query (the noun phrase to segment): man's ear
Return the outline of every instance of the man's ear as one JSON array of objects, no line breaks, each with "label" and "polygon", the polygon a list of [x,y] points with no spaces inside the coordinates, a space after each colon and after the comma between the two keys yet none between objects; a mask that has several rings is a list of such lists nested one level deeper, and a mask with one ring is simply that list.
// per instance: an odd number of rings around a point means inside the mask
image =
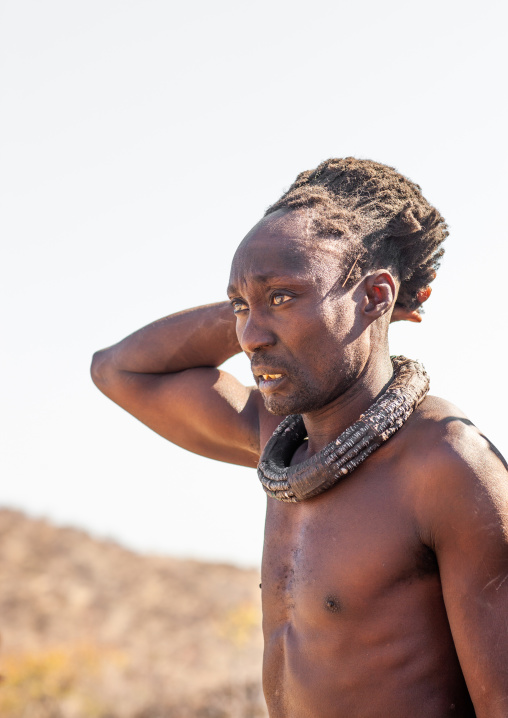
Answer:
[{"label": "man's ear", "polygon": [[397,288],[395,280],[391,273],[387,270],[379,270],[367,276],[364,280],[365,295],[363,301],[362,312],[372,321],[373,321],[388,312],[394,304],[397,293]]}]

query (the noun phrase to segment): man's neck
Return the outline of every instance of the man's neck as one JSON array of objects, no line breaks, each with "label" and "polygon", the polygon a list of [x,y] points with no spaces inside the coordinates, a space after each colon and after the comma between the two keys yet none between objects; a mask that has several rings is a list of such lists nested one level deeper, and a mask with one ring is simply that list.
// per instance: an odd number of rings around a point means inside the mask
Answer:
[{"label": "man's neck", "polygon": [[393,376],[393,368],[387,351],[382,357],[375,360],[371,356],[359,376],[346,392],[319,410],[302,415],[308,435],[308,441],[305,446],[300,448],[298,461],[309,458],[327,445],[358,419],[362,415],[384,390]]}]

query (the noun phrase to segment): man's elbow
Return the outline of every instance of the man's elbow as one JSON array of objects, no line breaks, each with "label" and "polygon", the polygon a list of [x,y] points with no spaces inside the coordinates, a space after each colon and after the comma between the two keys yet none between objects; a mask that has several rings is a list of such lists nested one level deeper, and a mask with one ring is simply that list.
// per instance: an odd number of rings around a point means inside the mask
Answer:
[{"label": "man's elbow", "polygon": [[103,349],[94,353],[92,360],[90,371],[92,380],[99,389],[104,392],[106,387],[110,381],[113,371],[110,353],[108,349]]}]

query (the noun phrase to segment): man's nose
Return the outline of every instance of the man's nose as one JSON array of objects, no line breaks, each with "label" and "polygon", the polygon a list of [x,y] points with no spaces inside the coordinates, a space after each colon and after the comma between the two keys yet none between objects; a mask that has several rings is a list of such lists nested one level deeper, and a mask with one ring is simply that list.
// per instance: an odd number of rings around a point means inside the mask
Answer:
[{"label": "man's nose", "polygon": [[272,346],[276,343],[276,338],[273,332],[270,328],[266,318],[256,312],[251,310],[245,323],[239,333],[239,342],[242,350],[248,354],[252,354],[260,349]]}]

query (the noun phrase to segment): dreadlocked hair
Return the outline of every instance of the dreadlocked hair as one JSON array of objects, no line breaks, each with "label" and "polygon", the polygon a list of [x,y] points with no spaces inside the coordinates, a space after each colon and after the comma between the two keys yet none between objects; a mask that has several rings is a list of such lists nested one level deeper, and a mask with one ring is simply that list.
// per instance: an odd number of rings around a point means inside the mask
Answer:
[{"label": "dreadlocked hair", "polygon": [[441,244],[448,235],[447,225],[440,213],[425,200],[419,186],[397,172],[394,168],[369,160],[361,160],[350,157],[343,159],[330,159],[320,164],[316,169],[300,173],[287,192],[265,212],[265,216],[279,209],[312,208],[311,225],[316,235],[344,238],[345,265],[349,271],[344,284],[357,282],[365,272],[375,267],[386,267],[394,270],[400,282],[400,287],[397,302],[410,310],[418,309],[422,304],[417,295],[433,281],[444,251]]}]

